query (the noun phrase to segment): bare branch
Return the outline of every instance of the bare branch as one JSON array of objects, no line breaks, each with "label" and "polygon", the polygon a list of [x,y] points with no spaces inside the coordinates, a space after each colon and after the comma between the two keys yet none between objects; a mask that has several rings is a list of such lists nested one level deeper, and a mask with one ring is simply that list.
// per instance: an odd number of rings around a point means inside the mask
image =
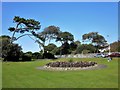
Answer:
[{"label": "bare branch", "polygon": [[26,34],[22,35],[15,39],[17,40],[22,37],[27,35],[30,36],[34,36],[31,34]]},{"label": "bare branch", "polygon": [[18,27],[20,24],[21,23],[18,23],[14,31],[11,39],[11,44],[13,41],[13,40],[15,33],[16,32]]}]

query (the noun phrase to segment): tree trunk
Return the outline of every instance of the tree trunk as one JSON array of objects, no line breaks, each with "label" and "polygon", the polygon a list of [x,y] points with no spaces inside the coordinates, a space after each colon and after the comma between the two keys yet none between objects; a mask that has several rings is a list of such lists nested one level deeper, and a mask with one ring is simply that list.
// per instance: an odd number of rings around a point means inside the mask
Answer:
[{"label": "tree trunk", "polygon": [[21,23],[18,23],[15,29],[11,38],[11,44],[13,41],[13,39],[17,29],[20,24]]}]

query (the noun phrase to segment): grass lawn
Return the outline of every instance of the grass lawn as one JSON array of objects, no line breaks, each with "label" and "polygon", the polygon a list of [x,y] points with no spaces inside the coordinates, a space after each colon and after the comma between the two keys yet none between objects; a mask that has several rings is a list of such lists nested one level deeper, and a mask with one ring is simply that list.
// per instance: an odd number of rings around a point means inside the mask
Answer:
[{"label": "grass lawn", "polygon": [[[29,62],[3,62],[3,66],[2,79],[3,80],[2,82],[3,88],[118,88],[118,59],[116,58],[112,58],[114,59],[110,62],[107,62],[107,59],[103,58],[92,58],[80,59],[76,58],[78,59],[74,59],[72,60],[78,61],[82,60],[82,61],[86,60],[87,61],[95,61],[99,64],[103,64],[107,65],[107,68],[96,70],[91,70],[73,71],[51,71],[39,70],[35,68],[43,65],[51,61],[52,60],[41,60]],[[59,60],[70,60],[68,59],[56,59]]]},{"label": "grass lawn", "polygon": [[0,58],[0,89],[2,89],[2,62]]}]

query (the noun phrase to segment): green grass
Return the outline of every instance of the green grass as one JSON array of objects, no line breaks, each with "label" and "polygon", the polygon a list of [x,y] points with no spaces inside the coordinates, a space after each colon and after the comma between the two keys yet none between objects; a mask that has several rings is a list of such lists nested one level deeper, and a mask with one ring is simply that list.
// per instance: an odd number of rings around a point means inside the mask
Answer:
[{"label": "green grass", "polygon": [[[2,89],[2,61],[0,61],[0,89]],[[0,58],[0,60],[1,60],[1,59]]]},{"label": "green grass", "polygon": [[[107,59],[99,58],[91,58],[87,59],[88,58],[84,59],[72,59],[76,61],[82,60],[83,62],[84,60],[89,61],[95,61],[99,64],[103,64],[107,65],[107,68],[96,70],[91,70],[73,71],[49,71],[39,70],[35,68],[41,66],[42,66],[51,61],[52,60],[44,60],[29,62],[3,62],[3,72],[2,77],[3,81],[2,82],[3,88],[118,88],[118,62],[117,58],[114,58],[111,62],[107,62]],[[60,60],[70,60],[68,59],[57,59]]]}]

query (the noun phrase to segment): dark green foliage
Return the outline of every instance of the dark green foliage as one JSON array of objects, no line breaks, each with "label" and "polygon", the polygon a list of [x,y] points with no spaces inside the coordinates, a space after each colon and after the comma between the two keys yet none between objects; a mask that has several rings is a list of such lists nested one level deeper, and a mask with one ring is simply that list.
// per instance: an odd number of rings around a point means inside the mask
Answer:
[{"label": "dark green foliage", "polygon": [[19,44],[9,44],[6,46],[6,50],[3,50],[6,52],[2,54],[2,56],[4,59],[4,61],[19,61],[19,58],[21,54],[21,50],[22,50],[20,46],[17,45]]},{"label": "dark green foliage", "polygon": [[23,54],[25,54],[32,57],[32,52],[30,51],[27,52]]},{"label": "dark green foliage", "polygon": [[49,38],[54,38],[59,34],[60,30],[60,28],[53,25],[51,26],[46,27],[42,33],[42,34],[47,35],[47,39],[48,38],[51,39]]},{"label": "dark green foliage", "polygon": [[49,44],[51,40],[56,39],[57,36],[60,30],[60,28],[55,26],[49,26],[47,27],[41,32],[37,34],[38,33],[32,32],[32,34],[37,38],[36,42],[41,46],[39,47],[42,47],[43,54],[46,48],[45,45],[46,41],[49,41]]},{"label": "dark green foliage", "polygon": [[42,41],[44,45],[45,41],[49,40],[50,42],[51,39],[55,39],[58,34],[59,34],[60,28],[55,26],[49,26],[47,27],[41,32],[37,34],[36,35],[34,31],[33,34],[33,35],[37,37],[35,38],[39,38],[38,39],[42,40]]},{"label": "dark green foliage", "polygon": [[3,57],[4,58],[7,54],[7,47],[9,43],[10,45],[10,37],[5,35],[1,36],[0,37],[0,45],[1,53],[1,57]]},{"label": "dark green foliage", "polygon": [[76,52],[78,47],[82,44],[81,43],[80,41],[77,41],[70,43],[70,49],[69,50],[71,54],[77,54],[77,52]]},{"label": "dark green foliage", "polygon": [[[37,30],[40,29],[40,22],[38,21],[33,20],[35,19],[28,19],[22,18],[18,16],[15,16],[13,20],[15,24],[16,22],[18,26],[16,27],[18,28],[12,27],[11,26],[8,30],[17,32],[24,33],[26,31],[30,32],[28,31],[30,30],[35,30],[33,29]],[[24,27],[17,27],[20,25],[22,26],[25,25]]]},{"label": "dark green foliage", "polygon": [[61,47],[61,53],[62,55],[67,54],[71,53],[69,51],[70,47],[69,43],[65,42]]},{"label": "dark green foliage", "polygon": [[95,45],[98,46],[105,45],[107,41],[105,39],[102,35],[98,34],[98,32],[89,32],[91,33],[84,34],[82,37],[82,38],[84,41],[88,40],[89,41]]},{"label": "dark green foliage", "polygon": [[2,49],[2,56],[4,59],[4,61],[19,61],[19,56],[20,58],[22,48],[17,44],[11,43],[10,42],[11,38],[8,36],[3,35],[3,36],[0,37],[0,42],[3,44],[0,44],[0,46]]},{"label": "dark green foliage", "polygon": [[83,49],[84,49],[83,45],[81,45],[77,47],[76,52],[77,53],[82,53]]},{"label": "dark green foliage", "polygon": [[31,51],[27,52],[22,54],[22,57],[24,62],[26,57],[26,61],[31,61],[31,59],[42,59],[43,57],[42,53],[36,52],[32,53]]},{"label": "dark green foliage", "polygon": [[[11,27],[7,29],[12,32],[15,31],[15,28],[14,27]],[[17,32],[18,31],[16,31],[16,32]]]},{"label": "dark green foliage", "polygon": [[[13,42],[24,36],[28,35],[29,36],[34,35],[32,34],[36,32],[35,31],[40,29],[41,26],[39,21],[37,21],[33,19],[28,19],[22,18],[18,16],[15,16],[13,20],[14,22],[15,24],[16,22],[16,26],[14,27],[9,27],[8,30],[12,32],[13,32],[12,39],[11,37],[11,42]],[[21,35],[17,37],[15,37],[15,33],[19,33],[21,34],[23,35]],[[27,32],[27,34],[23,34],[23,33]],[[29,35],[28,33],[29,31]]]},{"label": "dark green foliage", "polygon": [[84,51],[85,53],[86,51],[90,53],[94,53],[96,49],[93,45],[89,44],[83,44],[79,46],[78,46],[76,50],[76,53],[82,53],[83,49]]},{"label": "dark green foliage", "polygon": [[55,50],[53,49],[57,47],[55,44],[51,43],[52,44],[47,44],[49,45],[45,46],[45,51],[47,51],[51,52],[53,50]]},{"label": "dark green foliage", "polygon": [[76,50],[77,46],[78,45],[74,42],[70,43],[70,50],[72,51]]},{"label": "dark green foliage", "polygon": [[56,41],[60,41],[62,45],[60,48],[60,55],[69,54],[70,53],[69,48],[70,50],[70,46],[68,42],[70,41],[71,43],[74,39],[74,37],[71,33],[67,32],[60,32],[57,36]]},{"label": "dark green foliage", "polygon": [[17,45],[19,44],[9,44],[7,45],[6,54],[3,55],[4,61],[19,61],[20,53],[21,55],[21,50],[22,50],[20,46]]},{"label": "dark green foliage", "polygon": [[43,36],[44,35],[46,41],[49,40],[49,43],[52,39],[56,39],[56,38],[60,31],[60,28],[55,26],[49,26],[45,28],[43,32],[41,32]]},{"label": "dark green foliage", "polygon": [[43,57],[44,59],[48,58],[46,59],[55,59],[54,55],[52,53],[44,52]]},{"label": "dark green foliage", "polygon": [[50,52],[54,55],[60,55],[60,47],[56,47]]},{"label": "dark green foliage", "polygon": [[73,42],[78,45],[76,46],[78,46],[82,43],[81,42],[77,40],[78,41]]},{"label": "dark green foliage", "polygon": [[26,54],[23,54],[22,57],[22,61],[31,61],[31,56]]},{"label": "dark green foliage", "polygon": [[106,46],[107,45],[107,41],[105,39],[102,35],[98,34],[98,32],[89,32],[91,33],[84,34],[82,37],[83,41],[88,41],[93,44],[96,48],[96,52],[98,53],[100,48]]},{"label": "dark green foliage", "polygon": [[42,59],[43,57],[42,53],[37,52],[33,52],[35,53],[32,53],[32,59]]},{"label": "dark green foliage", "polygon": [[74,37],[71,33],[67,32],[60,32],[57,37],[56,41],[59,41],[63,43],[70,41],[73,41],[74,39]]}]

